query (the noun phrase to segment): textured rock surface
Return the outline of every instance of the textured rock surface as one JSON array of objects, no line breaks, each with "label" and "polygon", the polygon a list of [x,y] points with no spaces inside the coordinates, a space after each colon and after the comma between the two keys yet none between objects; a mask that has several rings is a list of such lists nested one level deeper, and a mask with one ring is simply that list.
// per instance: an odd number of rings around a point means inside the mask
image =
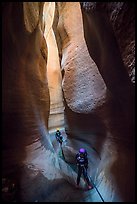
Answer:
[{"label": "textured rock surface", "polygon": [[[107,15],[105,11],[101,12],[95,8],[88,11],[82,9],[82,13],[84,28],[84,34],[87,45],[90,55],[95,61],[108,89],[109,89],[115,100],[119,101],[119,104],[127,119],[127,125],[129,122],[129,126],[133,124],[134,116],[134,87],[129,77],[129,75],[124,65],[118,44],[118,39],[113,31],[112,26]],[[114,8],[119,8],[120,4],[113,4]],[[108,5],[108,8],[112,6],[111,4],[100,4],[103,6]],[[132,36],[133,35],[129,36],[129,41],[132,42]],[[125,12],[124,8],[120,12],[124,14]],[[131,29],[135,28],[131,24]],[[123,26],[121,24],[121,30],[125,23]],[[133,59],[135,57],[132,55]],[[130,20],[130,14],[129,17]]]},{"label": "textured rock surface", "polygon": [[81,16],[80,6],[78,2],[67,2],[62,4],[58,4],[59,10],[59,18],[58,27],[62,42],[63,42],[62,47],[62,58],[61,65],[64,70],[63,86],[64,96],[66,100],[68,105],[73,111],[81,113],[88,113],[92,110],[97,108],[103,104],[107,99],[107,91],[106,86],[100,74],[96,65],[89,55],[86,44],[84,38],[83,31],[82,14]]},{"label": "textured rock surface", "polygon": [[[18,148],[19,153],[13,156],[17,157],[17,163],[22,161],[21,158],[26,156],[25,150],[25,146],[40,139],[40,137],[47,138],[47,147],[50,147],[48,137],[44,137],[48,134],[46,126],[47,126],[49,110],[49,93],[47,84],[46,71],[46,62],[41,54],[42,43],[45,43],[42,35],[42,31],[40,25],[36,25],[35,20],[31,23],[36,27],[31,30],[31,26],[26,27],[24,23],[24,17],[23,9],[26,4],[18,3],[8,3],[7,5],[3,3],[3,71],[3,109],[4,119],[3,123],[4,127],[3,138],[3,142],[4,150],[7,151],[7,147],[11,148],[16,149],[16,153]],[[32,10],[35,14],[35,8],[38,12],[40,7],[36,7],[35,2]],[[9,164],[4,159],[5,165]],[[26,14],[25,19],[29,19]],[[28,27],[30,28],[28,33]],[[9,168],[7,165],[7,170]],[[15,16],[19,16],[18,18]]]},{"label": "textured rock surface", "polygon": [[104,2],[101,3],[97,2],[82,2],[85,4],[82,4],[83,8],[90,13],[93,11],[96,11],[104,14],[107,15],[112,26],[117,40],[122,57],[125,66],[132,82],[135,83],[135,3],[133,2],[110,2],[107,4]]},{"label": "textured rock surface", "polygon": [[[3,20],[2,25],[3,49],[2,84],[3,90],[2,94],[3,114],[3,135],[2,146],[3,144],[2,153],[2,176],[17,181],[18,190],[17,201],[34,201],[35,197],[45,200],[47,199],[41,197],[45,188],[41,182],[41,175],[43,175],[45,179],[43,182],[47,183],[47,178],[53,187],[56,183],[56,179],[64,177],[70,177],[66,164],[59,161],[52,145],[48,131],[48,120],[50,108],[50,101],[47,77],[47,49],[46,42],[44,38],[44,24],[39,20],[42,20],[42,11],[41,11],[43,3],[32,2],[16,3],[10,2],[12,3],[3,3]],[[60,173],[60,169],[59,162],[64,167],[62,170],[63,176]],[[41,187],[38,192],[39,184]],[[64,178],[62,182],[66,182]]]},{"label": "textured rock surface", "polygon": [[[133,140],[133,133],[131,134],[130,130],[122,112],[120,108],[117,103],[112,103],[103,108],[102,113],[80,114],[76,113],[72,111],[66,106],[65,112],[66,126],[66,130],[68,137],[67,145],[66,149],[67,155],[68,161],[72,161],[74,157],[73,152],[78,151],[78,149],[82,147],[86,148],[89,154],[89,173],[101,194],[106,202],[114,202],[133,201],[135,193],[134,185],[135,171],[135,156]],[[92,195],[93,199],[95,197]],[[71,158],[70,160],[69,155]]]},{"label": "textured rock surface", "polygon": [[[75,2],[58,2],[55,7],[55,16],[52,30],[51,14],[54,2],[31,2],[17,3],[17,2],[2,3],[3,17],[2,27],[3,47],[2,86],[3,90],[2,95],[3,114],[2,167],[2,176],[11,179],[15,179],[18,183],[18,194],[17,201],[30,202],[62,202],[62,200],[68,202],[76,201],[85,202],[101,202],[101,201],[95,189],[91,191],[84,191],[78,190],[74,187],[76,179],[76,168],[74,171],[75,161],[75,155],[79,148],[83,147],[87,149],[89,157],[89,167],[88,172],[106,202],[123,202],[134,202],[134,159],[133,130],[131,114],[128,122],[125,116],[121,105],[125,107],[123,94],[120,106],[119,98],[115,87],[124,87],[125,83],[120,83],[124,69],[120,70],[121,75],[118,84],[117,81],[118,72],[113,72],[115,76],[111,75],[111,68],[108,76],[108,67],[102,67],[102,73],[100,66],[91,59],[92,55],[97,56],[98,41],[100,33],[96,32],[92,48],[94,52],[89,49],[88,39],[87,37],[91,35],[85,35],[86,43],[84,37],[86,27],[82,25],[82,15],[79,3]],[[59,106],[63,99],[54,97],[50,100],[51,94],[49,84],[55,88],[54,84],[51,83],[52,77],[61,79],[59,69],[61,68],[64,76],[62,82],[64,91],[65,119],[65,126],[67,134],[62,132],[67,140],[63,144],[63,148],[66,160],[70,164],[61,159],[59,146],[55,140],[55,131],[49,135],[48,131],[48,127],[50,108],[50,103],[58,99]],[[88,18],[88,23],[92,26],[93,20]],[[80,185],[84,188],[84,180],[82,179]],[[59,64],[58,51],[61,61],[61,67]],[[92,3],[94,10],[98,4]],[[131,109],[129,107],[126,112],[131,113]],[[51,119],[51,128],[55,124]],[[108,88],[113,97],[108,94]],[[125,5],[120,2],[116,5]],[[54,121],[61,124],[62,120],[58,121]],[[116,4],[115,2],[114,12],[115,13]],[[113,54],[111,60],[114,62]],[[49,75],[46,72],[48,67]],[[100,31],[103,29],[99,25]],[[49,60],[50,55],[53,60]],[[57,118],[61,118],[57,113]],[[49,63],[47,68],[47,60]],[[52,92],[55,93],[56,89]]]},{"label": "textured rock surface", "polygon": [[[66,131],[68,136],[68,140],[66,148],[64,151],[69,161],[73,162],[73,155],[81,146],[86,148],[91,156],[90,166],[91,164],[90,174],[95,180],[97,185],[105,200],[106,201],[121,201],[134,200],[134,154],[133,139],[134,135],[133,128],[134,128],[133,124],[134,120],[133,115],[134,105],[133,88],[127,72],[122,61],[118,44],[106,14],[94,11],[93,13],[82,11],[84,34],[90,55],[95,60],[96,64],[91,59],[84,49],[82,42],[82,38],[79,31],[81,27],[77,22],[81,22],[81,17],[78,4],[66,3],[58,4],[59,8],[59,20],[58,29],[59,29],[62,41],[62,68],[64,71],[63,87],[65,100],[65,111]],[[109,101],[103,101],[102,95],[98,95],[98,102],[100,99],[102,103],[97,109],[97,104],[93,104],[95,93],[99,94],[101,90],[93,89],[92,78],[89,73],[95,74],[93,73],[96,69],[100,72],[100,78],[96,73],[94,79],[98,85],[100,79],[103,78],[105,82],[105,85],[112,94]],[[100,155],[101,161],[97,160],[94,164],[95,154]],[[87,88],[83,91],[84,82],[89,83]],[[74,50],[76,42],[78,42],[77,52]],[[125,184],[128,183],[130,187],[130,193]],[[86,72],[83,72],[86,66]],[[93,101],[91,96],[93,93]],[[129,174],[131,170],[133,174]],[[99,89],[103,87],[100,85]],[[75,8],[74,12],[71,11]],[[82,48],[81,52],[78,51]],[[121,158],[123,162],[121,164]]]},{"label": "textured rock surface", "polygon": [[[47,54],[51,45],[46,46],[46,42],[48,35],[45,38],[46,33],[50,26],[38,20],[46,19],[46,15],[42,15],[42,4],[33,2],[3,4],[3,65],[2,69],[3,79],[3,128],[2,171],[2,176],[15,181],[17,184],[17,194],[14,201],[28,202],[49,201],[60,201],[63,199],[67,201],[82,199],[73,192],[75,189],[71,184],[75,185],[76,173],[73,169],[55,154],[48,131],[48,120],[50,109],[50,97],[47,76]],[[44,8],[48,9],[50,4],[46,3]],[[50,61],[53,66],[54,62],[56,67],[56,61]],[[46,32],[44,32],[44,27],[46,28]],[[55,53],[58,51],[54,48]],[[61,101],[63,99],[57,98]],[[53,72],[54,75],[57,71]],[[48,37],[54,37],[53,35]],[[54,60],[58,60],[56,57]],[[52,99],[56,100],[56,97]]]}]

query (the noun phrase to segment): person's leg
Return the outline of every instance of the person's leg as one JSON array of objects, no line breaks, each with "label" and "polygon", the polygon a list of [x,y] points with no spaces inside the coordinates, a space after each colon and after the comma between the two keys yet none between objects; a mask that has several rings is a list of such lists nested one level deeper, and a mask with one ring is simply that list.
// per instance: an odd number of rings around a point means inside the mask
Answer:
[{"label": "person's leg", "polygon": [[77,180],[77,185],[79,185],[81,175],[82,171],[81,167],[78,167],[78,171]]},{"label": "person's leg", "polygon": [[85,167],[83,170],[83,175],[88,185],[89,189],[93,188],[92,187],[92,186],[87,174],[87,169]]}]

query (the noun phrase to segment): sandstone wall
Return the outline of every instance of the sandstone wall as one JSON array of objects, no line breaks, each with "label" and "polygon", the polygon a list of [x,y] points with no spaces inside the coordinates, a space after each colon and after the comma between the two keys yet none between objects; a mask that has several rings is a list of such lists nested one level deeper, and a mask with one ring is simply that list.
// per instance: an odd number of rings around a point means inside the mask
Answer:
[{"label": "sandstone wall", "polygon": [[127,69],[129,75],[132,82],[133,83],[135,83],[135,3],[133,2],[109,2],[109,5],[104,2],[101,3],[97,2],[84,2],[83,7],[86,11],[87,10],[90,14],[92,11],[102,13],[107,16],[112,27],[121,53],[125,68]]},{"label": "sandstone wall", "polygon": [[[3,8],[2,37],[3,41],[2,44],[3,48],[2,83],[3,93],[2,91],[3,119],[2,123],[3,125],[2,148],[2,177],[8,177],[11,179],[15,179],[19,184],[18,188],[21,194],[19,199],[24,200],[25,195],[22,195],[24,189],[28,190],[28,187],[22,185],[22,181],[26,184],[30,181],[26,177],[26,171],[31,168],[33,169],[32,164],[33,162],[38,164],[39,156],[45,153],[45,151],[49,150],[53,153],[53,148],[49,138],[48,130],[49,102],[49,92],[46,74],[47,70],[46,66],[47,52],[46,42],[43,33],[43,27],[41,19],[42,17],[43,3],[32,2],[26,3],[11,2],[2,4]],[[36,170],[32,170],[33,174]],[[30,172],[29,174],[31,178]]]},{"label": "sandstone wall", "polygon": [[[62,83],[65,111],[65,127],[68,138],[65,146],[63,147],[66,158],[73,163],[75,162],[75,155],[80,147],[85,147],[89,155],[89,173],[106,201],[134,201],[134,148],[133,139],[134,135],[133,128],[133,99],[132,82],[134,82],[134,37],[129,31],[126,37],[126,43],[121,35],[127,25],[133,30],[134,19],[132,15],[133,3],[131,7],[121,2],[117,4],[110,3],[107,8],[104,4],[97,4],[95,1],[92,5],[93,11],[88,9],[87,2],[82,10],[79,2],[47,2],[43,3],[39,2],[31,2],[18,3],[17,2],[2,3],[3,14],[2,31],[3,45],[2,85],[3,89],[2,95],[3,115],[3,152],[2,172],[4,177],[13,173],[12,177],[18,180],[19,184],[19,200],[24,202],[37,200],[37,196],[40,201],[69,200],[71,198],[86,201],[96,201],[97,199],[95,192],[83,193],[77,197],[71,194],[72,191],[66,182],[66,179],[70,184],[75,184],[76,178],[76,174],[67,163],[60,159],[53,149],[48,131],[48,126],[53,128],[54,122],[49,123],[49,115],[52,111],[54,107],[63,109],[62,100],[61,83]],[[124,29],[122,26],[126,15],[126,10],[130,14]],[[62,119],[55,110],[57,118],[61,119],[61,125],[63,126]],[[61,188],[65,181],[67,191]],[[128,52],[130,45],[132,51],[129,55]],[[110,17],[105,14],[105,7]],[[104,9],[102,13],[100,15],[100,9]],[[73,192],[77,193],[73,188]],[[62,78],[60,71],[62,71]],[[57,101],[58,106],[55,105]]]},{"label": "sandstone wall", "polygon": [[[119,45],[111,24],[108,17],[104,12],[85,10],[84,9],[80,10],[79,3],[75,2],[63,2],[58,4],[59,17],[58,28],[61,40],[61,43],[58,43],[62,50],[62,55],[61,66],[64,71],[62,84],[64,93],[65,105],[65,125],[68,138],[67,145],[64,149],[68,161],[73,162],[73,157],[80,147],[85,147],[89,153],[90,168],[89,173],[97,184],[99,189],[106,201],[119,201],[134,200],[134,155],[133,140],[134,134],[133,130],[134,116],[134,91],[129,74],[125,66],[119,49]],[[128,183],[131,189],[130,192],[125,187],[125,183]],[[127,176],[130,171],[132,171],[132,176]],[[121,171],[123,174],[121,177]]]}]

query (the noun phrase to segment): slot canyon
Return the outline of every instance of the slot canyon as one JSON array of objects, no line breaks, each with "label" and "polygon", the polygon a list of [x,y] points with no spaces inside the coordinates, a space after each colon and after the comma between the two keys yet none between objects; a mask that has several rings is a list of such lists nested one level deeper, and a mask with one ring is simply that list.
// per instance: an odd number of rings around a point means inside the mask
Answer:
[{"label": "slot canyon", "polygon": [[[135,202],[135,121],[134,116],[135,100],[135,2],[6,2],[2,2],[2,201],[7,202]],[[84,177],[80,181],[80,188],[76,188],[77,173],[76,156],[80,148],[86,149],[88,154],[88,174],[95,187],[86,191]],[[55,138],[56,129],[59,129],[63,137],[62,147]]]}]

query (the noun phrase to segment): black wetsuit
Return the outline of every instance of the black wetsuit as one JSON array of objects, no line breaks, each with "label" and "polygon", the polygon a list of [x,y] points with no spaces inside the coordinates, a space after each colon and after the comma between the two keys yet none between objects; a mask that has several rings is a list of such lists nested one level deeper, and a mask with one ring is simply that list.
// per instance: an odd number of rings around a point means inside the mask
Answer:
[{"label": "black wetsuit", "polygon": [[90,184],[90,183],[89,179],[87,175],[88,164],[88,160],[87,155],[82,155],[82,157],[80,153],[79,152],[76,156],[76,160],[78,168],[77,184],[78,185],[79,185],[81,174],[83,174],[84,178],[86,181],[89,186]]},{"label": "black wetsuit", "polygon": [[63,138],[60,131],[56,131],[56,135],[55,135],[58,142],[59,142],[62,146]]}]

